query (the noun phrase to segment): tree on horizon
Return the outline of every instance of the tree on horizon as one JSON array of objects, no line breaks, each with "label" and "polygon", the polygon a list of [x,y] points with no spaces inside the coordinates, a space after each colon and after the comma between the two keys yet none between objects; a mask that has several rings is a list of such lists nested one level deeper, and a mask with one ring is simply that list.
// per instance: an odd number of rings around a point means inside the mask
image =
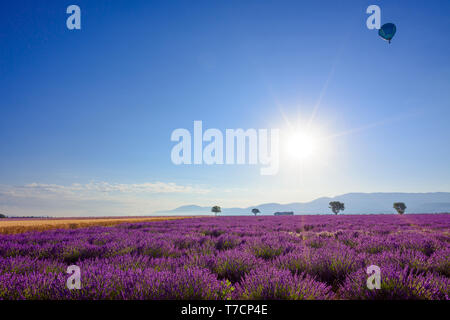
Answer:
[{"label": "tree on horizon", "polygon": [[396,202],[393,204],[393,208],[401,215],[404,214],[405,211],[407,207],[406,207],[405,203],[401,202]]},{"label": "tree on horizon", "polygon": [[221,212],[221,207],[219,206],[213,206],[211,210],[211,213],[212,211],[215,215],[216,217],[217,215],[217,214]]},{"label": "tree on horizon", "polygon": [[329,203],[329,207],[333,212],[336,216],[341,210],[342,212],[345,208],[344,203],[337,201],[333,201]]},{"label": "tree on horizon", "polygon": [[260,214],[260,210],[256,208],[252,209],[252,213],[256,216],[259,212]]}]

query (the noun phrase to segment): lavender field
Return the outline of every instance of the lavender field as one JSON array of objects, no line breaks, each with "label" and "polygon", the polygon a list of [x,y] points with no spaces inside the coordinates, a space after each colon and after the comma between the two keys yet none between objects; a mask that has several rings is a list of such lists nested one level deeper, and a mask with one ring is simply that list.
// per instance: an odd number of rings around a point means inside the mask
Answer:
[{"label": "lavender field", "polygon": [[[331,216],[239,217],[198,218],[117,225],[113,227],[93,227],[70,230],[65,229],[0,236],[0,299],[397,299],[450,299],[450,215],[381,215]],[[66,272],[68,265],[78,265],[81,271],[81,289],[69,290],[65,284],[69,276]],[[368,290],[366,268],[371,265],[378,265],[381,271],[381,289]]]}]

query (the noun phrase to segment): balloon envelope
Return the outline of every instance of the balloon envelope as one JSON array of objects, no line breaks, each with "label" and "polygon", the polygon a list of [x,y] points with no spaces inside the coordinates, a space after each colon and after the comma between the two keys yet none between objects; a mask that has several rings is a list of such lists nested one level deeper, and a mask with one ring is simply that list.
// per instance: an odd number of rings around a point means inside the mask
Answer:
[{"label": "balloon envelope", "polygon": [[386,40],[390,42],[391,38],[392,39],[396,32],[396,28],[395,24],[391,23],[387,23],[383,25],[382,25],[378,32],[379,36]]}]

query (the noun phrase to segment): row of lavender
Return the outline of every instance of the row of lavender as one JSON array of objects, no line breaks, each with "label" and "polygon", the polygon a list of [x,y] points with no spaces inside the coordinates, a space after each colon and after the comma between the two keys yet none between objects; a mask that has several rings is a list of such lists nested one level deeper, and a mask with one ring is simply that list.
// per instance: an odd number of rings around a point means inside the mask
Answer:
[{"label": "row of lavender", "polygon": [[[444,299],[449,300],[450,282],[450,215],[371,215],[367,216],[321,216],[200,218],[121,225],[114,227],[95,227],[71,230],[60,230],[12,235],[0,235],[0,299]],[[66,285],[68,265],[81,267],[81,290],[69,290]],[[381,289],[368,290],[366,269],[371,264],[381,268]]]}]

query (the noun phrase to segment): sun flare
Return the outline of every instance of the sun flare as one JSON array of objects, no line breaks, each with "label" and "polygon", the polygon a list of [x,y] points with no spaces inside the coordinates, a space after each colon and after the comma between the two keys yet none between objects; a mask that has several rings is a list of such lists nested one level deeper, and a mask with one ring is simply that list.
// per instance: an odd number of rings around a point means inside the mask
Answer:
[{"label": "sun flare", "polygon": [[296,159],[303,160],[310,158],[318,153],[319,146],[319,142],[317,137],[310,133],[304,132],[295,132],[289,137],[286,145],[287,153],[291,156]]}]

